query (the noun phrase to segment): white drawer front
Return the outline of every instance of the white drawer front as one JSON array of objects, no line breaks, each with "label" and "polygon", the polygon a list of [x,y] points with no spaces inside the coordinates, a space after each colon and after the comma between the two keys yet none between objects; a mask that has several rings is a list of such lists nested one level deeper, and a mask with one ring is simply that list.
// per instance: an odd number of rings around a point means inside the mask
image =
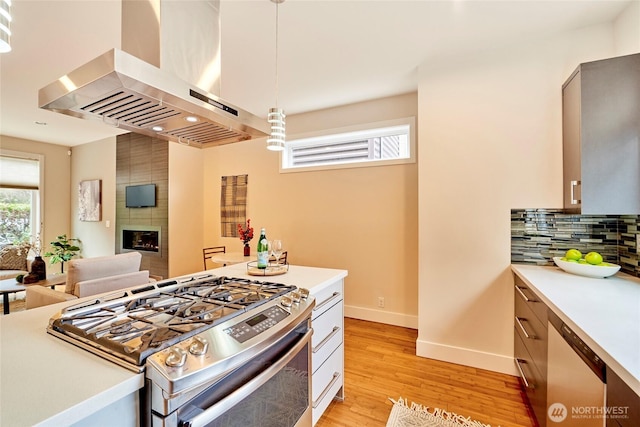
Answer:
[{"label": "white drawer front", "polygon": [[342,301],[335,304],[321,315],[312,319],[312,326],[313,330],[312,341],[312,367],[314,373],[327,358],[343,341],[343,329],[344,325],[343,308]]},{"label": "white drawer front", "polygon": [[313,424],[315,425],[324,412],[338,392],[344,386],[344,371],[343,367],[344,361],[344,346],[339,346],[321,367],[312,375],[312,410]]},{"label": "white drawer front", "polygon": [[343,300],[343,279],[336,282],[319,291],[315,292],[312,291],[312,294],[315,298],[315,306],[313,310],[312,319],[313,319],[319,316],[331,307],[337,302]]}]

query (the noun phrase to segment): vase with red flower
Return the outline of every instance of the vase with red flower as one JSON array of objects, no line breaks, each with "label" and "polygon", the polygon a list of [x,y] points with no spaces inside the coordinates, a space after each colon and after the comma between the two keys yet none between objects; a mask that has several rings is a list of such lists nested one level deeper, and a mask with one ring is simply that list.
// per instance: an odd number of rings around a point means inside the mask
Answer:
[{"label": "vase with red flower", "polygon": [[250,248],[249,243],[253,237],[253,229],[250,225],[250,219],[247,219],[246,224],[246,229],[243,229],[242,225],[240,224],[237,225],[237,229],[239,238],[243,241],[244,245],[243,249],[244,251],[244,256],[246,257],[250,256]]}]

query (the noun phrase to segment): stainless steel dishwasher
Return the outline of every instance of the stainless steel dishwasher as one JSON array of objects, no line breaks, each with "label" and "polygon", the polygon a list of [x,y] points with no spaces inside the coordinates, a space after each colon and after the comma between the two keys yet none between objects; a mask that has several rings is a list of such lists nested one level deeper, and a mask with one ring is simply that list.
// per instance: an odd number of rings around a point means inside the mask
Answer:
[{"label": "stainless steel dishwasher", "polygon": [[606,365],[591,348],[586,345],[557,315],[549,311],[548,346],[547,426],[570,427],[603,427],[606,423],[605,411],[606,407]]}]

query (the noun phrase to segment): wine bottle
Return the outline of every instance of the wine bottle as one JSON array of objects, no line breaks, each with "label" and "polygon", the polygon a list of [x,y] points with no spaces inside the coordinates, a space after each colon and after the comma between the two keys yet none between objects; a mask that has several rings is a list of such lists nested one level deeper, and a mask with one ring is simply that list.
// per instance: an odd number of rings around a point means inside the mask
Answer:
[{"label": "wine bottle", "polygon": [[259,269],[266,269],[267,265],[268,265],[269,255],[268,242],[266,236],[265,228],[262,228],[257,247],[257,265]]}]

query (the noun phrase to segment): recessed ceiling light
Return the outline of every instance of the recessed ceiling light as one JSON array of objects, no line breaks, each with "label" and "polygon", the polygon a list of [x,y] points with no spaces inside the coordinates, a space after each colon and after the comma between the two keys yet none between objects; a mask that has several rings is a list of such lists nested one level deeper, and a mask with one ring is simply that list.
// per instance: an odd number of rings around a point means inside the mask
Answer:
[{"label": "recessed ceiling light", "polygon": [[188,116],[184,119],[187,120],[189,122],[198,122],[198,118],[194,116]]},{"label": "recessed ceiling light", "polygon": [[165,129],[161,126],[153,126],[152,129],[153,131],[160,132],[164,130]]}]

